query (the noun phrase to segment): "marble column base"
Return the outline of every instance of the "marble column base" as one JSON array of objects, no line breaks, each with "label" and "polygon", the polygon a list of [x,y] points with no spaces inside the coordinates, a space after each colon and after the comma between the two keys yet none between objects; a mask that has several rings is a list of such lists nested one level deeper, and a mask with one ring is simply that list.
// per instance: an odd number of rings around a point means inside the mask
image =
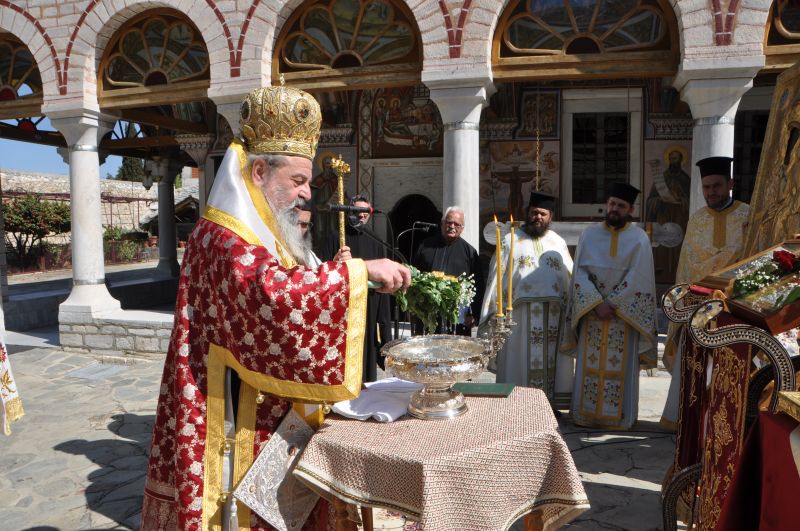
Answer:
[{"label": "marble column base", "polygon": [[110,311],[119,310],[121,306],[120,302],[111,296],[105,283],[92,285],[74,285],[68,298],[59,305],[59,323],[91,323],[93,318]]}]

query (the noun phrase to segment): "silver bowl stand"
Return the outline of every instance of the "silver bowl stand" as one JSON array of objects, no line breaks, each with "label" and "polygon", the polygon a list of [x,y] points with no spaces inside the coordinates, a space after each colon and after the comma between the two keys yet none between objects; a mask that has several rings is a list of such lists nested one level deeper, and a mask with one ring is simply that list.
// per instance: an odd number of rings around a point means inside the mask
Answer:
[{"label": "silver bowl stand", "polygon": [[[512,326],[516,324],[509,315],[493,317],[489,324],[489,332],[485,338],[472,338],[464,336],[439,335],[417,336],[395,340],[384,346],[383,351],[386,356],[386,368],[398,377],[424,384],[423,388],[412,395],[408,408],[409,414],[417,418],[427,420],[438,420],[454,418],[464,414],[468,408],[466,400],[462,392],[453,389],[454,383],[468,380],[478,376],[486,367],[489,361],[495,357],[511,334]],[[477,343],[472,349],[479,349],[481,353],[437,361],[429,360],[414,360],[396,352],[400,346],[415,342],[422,343],[427,342],[432,343],[463,342]]]}]

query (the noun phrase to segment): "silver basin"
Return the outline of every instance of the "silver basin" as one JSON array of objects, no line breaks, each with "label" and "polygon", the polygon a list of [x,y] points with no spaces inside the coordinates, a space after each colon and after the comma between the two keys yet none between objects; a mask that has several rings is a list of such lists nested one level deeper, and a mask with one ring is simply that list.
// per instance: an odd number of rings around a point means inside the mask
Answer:
[{"label": "silver basin", "polygon": [[381,351],[385,356],[385,367],[393,376],[426,385],[423,389],[412,395],[409,407],[409,414],[420,419],[444,419],[456,417],[467,411],[467,405],[463,394],[452,389],[453,384],[478,377],[485,369],[490,357],[490,343],[487,339],[448,335],[424,335],[398,339],[386,344]]}]

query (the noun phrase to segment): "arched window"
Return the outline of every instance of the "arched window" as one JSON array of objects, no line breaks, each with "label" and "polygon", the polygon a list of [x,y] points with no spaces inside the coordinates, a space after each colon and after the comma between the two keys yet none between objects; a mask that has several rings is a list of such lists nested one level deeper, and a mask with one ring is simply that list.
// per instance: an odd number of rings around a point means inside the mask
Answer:
[{"label": "arched window", "polygon": [[800,4],[791,0],[776,0],[772,5],[765,34],[765,44],[764,48],[766,59],[765,67],[762,72],[773,72],[777,73],[790,67],[800,60]]},{"label": "arched window", "polygon": [[[581,73],[602,74],[606,77],[626,76],[633,72],[652,76],[674,73],[677,67],[677,25],[671,7],[662,0],[567,0],[516,0],[509,4],[500,19],[493,43],[493,58],[495,65],[495,78],[504,78],[504,72],[528,70],[532,77],[579,77]],[[596,64],[594,69],[583,64]],[[576,68],[577,63],[581,63],[581,69]]]},{"label": "arched window", "polygon": [[418,29],[410,12],[402,2],[395,0],[313,0],[307,2],[295,11],[287,22],[277,43],[273,63],[274,78],[283,73],[287,81],[294,85],[309,88],[337,88],[337,79],[347,76],[349,89],[355,85],[370,85],[417,81],[421,65],[421,49]]},{"label": "arched window", "polygon": [[[119,98],[129,98],[138,92],[148,92],[153,103],[171,103],[204,99],[209,82],[209,59],[207,49],[200,33],[194,25],[180,15],[165,9],[148,12],[130,21],[117,31],[107,47],[101,65],[98,83],[101,107],[112,108],[116,106],[115,92],[119,92]],[[175,84],[181,84],[181,91],[175,91]]]},{"label": "arched window", "polygon": [[29,117],[36,116],[41,114],[42,94],[42,83],[38,67],[33,56],[27,47],[17,39],[9,34],[2,34],[0,38],[0,119],[19,119],[19,128],[28,131],[35,131],[37,122]]}]

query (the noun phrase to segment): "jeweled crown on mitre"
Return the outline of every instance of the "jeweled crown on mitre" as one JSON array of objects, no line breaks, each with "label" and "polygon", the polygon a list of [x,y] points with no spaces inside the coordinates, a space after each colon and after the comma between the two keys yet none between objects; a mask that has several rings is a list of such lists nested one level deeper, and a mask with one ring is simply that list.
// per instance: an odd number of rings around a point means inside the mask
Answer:
[{"label": "jeweled crown on mitre", "polygon": [[322,119],[320,108],[315,98],[306,92],[298,89],[281,85],[255,89],[248,94],[242,104],[240,114],[240,131],[249,153],[259,155],[273,154],[304,157],[313,160],[319,139]]}]

